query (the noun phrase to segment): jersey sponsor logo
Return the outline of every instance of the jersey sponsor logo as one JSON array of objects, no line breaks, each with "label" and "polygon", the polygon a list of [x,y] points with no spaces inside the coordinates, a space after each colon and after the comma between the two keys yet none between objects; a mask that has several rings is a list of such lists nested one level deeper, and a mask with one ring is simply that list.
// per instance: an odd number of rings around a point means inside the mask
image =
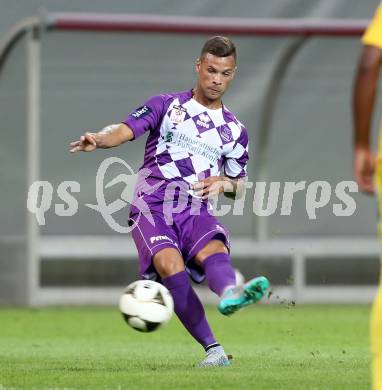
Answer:
[{"label": "jersey sponsor logo", "polygon": [[165,141],[168,142],[172,142],[173,138],[173,132],[169,131],[168,131],[165,136]]},{"label": "jersey sponsor logo", "polygon": [[172,244],[173,242],[172,238],[171,240],[167,235],[157,235],[159,236],[154,236],[150,237],[150,240],[151,244],[152,244],[158,241],[166,240],[171,242]]},{"label": "jersey sponsor logo", "polygon": [[211,120],[207,114],[203,113],[199,115],[199,119],[196,122],[198,125],[203,127],[207,129],[211,128],[210,127],[210,124]]},{"label": "jersey sponsor logo", "polygon": [[152,112],[151,108],[146,105],[144,105],[136,110],[136,111],[131,114],[135,119],[138,119],[143,117],[147,115]]},{"label": "jersey sponsor logo", "polygon": [[187,112],[185,108],[181,106],[177,105],[174,105],[172,109],[170,117],[170,121],[176,124],[178,124],[183,123]]},{"label": "jersey sponsor logo", "polygon": [[167,131],[164,136],[164,140],[190,153],[204,157],[209,160],[210,163],[214,165],[218,160],[221,156],[221,149],[194,137],[191,137],[186,134],[182,132],[175,132]]}]

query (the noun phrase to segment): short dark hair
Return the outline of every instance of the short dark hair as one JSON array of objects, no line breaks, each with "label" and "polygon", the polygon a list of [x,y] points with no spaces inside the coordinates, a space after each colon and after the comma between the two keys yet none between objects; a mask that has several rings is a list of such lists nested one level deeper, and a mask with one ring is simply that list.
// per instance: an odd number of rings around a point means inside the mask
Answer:
[{"label": "short dark hair", "polygon": [[208,53],[218,57],[224,57],[233,56],[235,60],[237,59],[236,48],[233,42],[229,38],[222,36],[215,36],[208,39],[205,43],[201,51],[200,58],[201,59]]}]

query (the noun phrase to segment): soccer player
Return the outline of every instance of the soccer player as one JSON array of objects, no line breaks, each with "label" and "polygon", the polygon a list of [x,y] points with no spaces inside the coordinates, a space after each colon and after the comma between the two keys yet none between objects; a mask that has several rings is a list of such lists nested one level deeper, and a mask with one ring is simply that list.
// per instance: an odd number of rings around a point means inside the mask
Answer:
[{"label": "soccer player", "polygon": [[[382,5],[380,5],[373,19],[362,38],[364,46],[360,59],[353,92],[354,136],[354,176],[361,191],[371,194],[376,190],[379,201],[379,215],[382,216],[382,137],[380,137],[378,155],[376,159],[370,143],[370,132],[379,75],[382,62]],[[371,339],[373,358],[373,390],[382,390],[382,280],[380,280],[378,292],[374,302],[371,319]],[[382,238],[382,224],[380,219],[379,226],[379,237]]]},{"label": "soccer player", "polygon": [[[244,127],[222,102],[222,96],[229,86],[236,72],[236,49],[232,41],[226,37],[216,36],[207,40],[196,63],[197,82],[195,87],[188,91],[164,94],[150,98],[119,124],[108,126],[97,133],[86,133],[70,145],[70,152],[85,151],[114,147],[148,133],[142,170],[146,170],[145,175],[139,174],[136,190],[137,200],[149,205],[150,213],[141,213],[136,203],[132,203],[129,223],[133,226],[132,235],[138,251],[142,278],[157,280],[168,288],[174,300],[174,308],[178,317],[188,331],[205,349],[206,357],[197,365],[201,367],[230,365],[223,347],[216,340],[208,324],[202,304],[190,284],[189,276],[196,282],[201,282],[206,278],[210,289],[221,297],[218,308],[221,313],[227,315],[261,299],[269,286],[268,280],[262,276],[252,279],[239,288],[236,284],[234,271],[229,254],[229,237],[227,229],[210,213],[208,198],[223,193],[233,199],[243,191],[248,159],[248,134]],[[221,169],[224,175],[218,176]]]}]

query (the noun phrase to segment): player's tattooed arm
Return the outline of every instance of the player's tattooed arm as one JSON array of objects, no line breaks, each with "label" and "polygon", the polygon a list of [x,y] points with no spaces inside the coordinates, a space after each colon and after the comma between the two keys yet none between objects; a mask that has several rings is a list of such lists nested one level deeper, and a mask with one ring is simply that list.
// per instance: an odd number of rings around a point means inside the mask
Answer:
[{"label": "player's tattooed arm", "polygon": [[98,148],[109,148],[118,146],[123,143],[134,139],[134,135],[132,130],[124,123],[114,124],[107,126],[100,131],[95,133],[91,132],[87,132],[81,136],[79,140],[70,143],[70,152],[74,153],[79,151],[90,152],[95,150]]},{"label": "player's tattooed arm", "polygon": [[233,178],[226,176],[211,176],[194,184],[192,188],[197,196],[201,196],[204,200],[205,199],[219,195],[220,193],[224,193],[225,196],[231,199],[238,199],[242,197],[244,193],[245,189],[246,178]]}]

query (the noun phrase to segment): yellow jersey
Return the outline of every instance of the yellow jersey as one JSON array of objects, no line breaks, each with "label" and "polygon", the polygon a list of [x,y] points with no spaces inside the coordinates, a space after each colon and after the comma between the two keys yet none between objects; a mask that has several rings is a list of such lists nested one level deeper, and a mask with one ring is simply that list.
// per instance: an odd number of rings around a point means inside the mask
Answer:
[{"label": "yellow jersey", "polygon": [[362,38],[363,45],[375,46],[382,49],[382,2],[377,9],[373,18],[371,22],[365,32]]}]

